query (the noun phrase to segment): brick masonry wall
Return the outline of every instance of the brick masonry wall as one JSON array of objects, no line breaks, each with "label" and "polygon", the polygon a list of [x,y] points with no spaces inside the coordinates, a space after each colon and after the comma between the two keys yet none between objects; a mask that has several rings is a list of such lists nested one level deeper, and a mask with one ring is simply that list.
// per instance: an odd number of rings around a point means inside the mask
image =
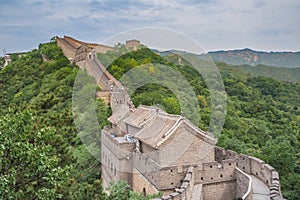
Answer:
[{"label": "brick masonry wall", "polygon": [[213,183],[205,184],[203,186],[203,199],[206,200],[231,200],[235,198],[236,194],[236,183],[233,179],[232,181],[226,181]]},{"label": "brick masonry wall", "polygon": [[204,184],[208,183],[224,181],[229,180],[233,180],[235,179],[234,174],[236,165],[236,161],[231,159],[229,160],[225,160],[220,163],[216,162],[217,161],[204,163],[203,164],[198,166],[194,171],[195,171],[195,183],[198,184]]},{"label": "brick masonry wall", "polygon": [[141,174],[138,170],[134,169],[133,171],[132,186],[133,190],[140,193],[143,192],[145,192],[147,194],[155,194],[159,192],[157,188],[154,187],[152,183]]},{"label": "brick masonry wall", "polygon": [[57,44],[62,50],[64,54],[68,59],[71,58],[74,60],[75,59],[75,55],[76,49],[75,49],[71,46],[66,43],[68,42],[65,42],[63,38],[57,38],[56,40]]},{"label": "brick masonry wall", "polygon": [[119,168],[120,168],[118,160],[118,151],[116,151],[116,148],[112,148],[110,147],[115,147],[111,140],[108,138],[111,136],[109,136],[104,133],[102,133],[101,148],[101,158],[102,174],[104,170],[105,171],[107,184],[108,183],[112,181],[119,181],[120,179]]},{"label": "brick masonry wall", "polygon": [[233,199],[236,195],[236,179],[234,175],[237,162],[232,159],[227,159],[229,160],[224,160],[220,163],[216,161],[204,163],[200,165],[194,169],[195,179],[195,184],[203,184],[203,199],[209,200],[210,199]]},{"label": "brick masonry wall", "polygon": [[133,165],[136,170],[137,171],[143,175],[147,180],[153,184],[156,188],[160,189],[159,182],[160,184],[160,176],[159,167],[150,157],[145,154],[138,153],[134,153],[133,156],[133,161],[134,161]]},{"label": "brick masonry wall", "polygon": [[[251,177],[241,170],[239,170],[238,167],[236,171],[235,169],[236,186],[236,196],[239,197],[244,197],[245,193],[246,195],[247,196],[243,199],[245,200],[252,200],[252,190]],[[249,194],[246,194],[248,191],[248,190],[250,191]]]},{"label": "brick masonry wall", "polygon": [[130,185],[132,182],[132,164],[133,158],[132,154],[134,147],[134,143],[120,143],[116,142],[115,138],[111,137],[105,130],[102,130],[101,145],[101,150],[102,154],[101,159],[102,167],[102,171],[105,171],[106,175],[106,180],[108,183],[112,181],[116,182],[117,181],[122,180],[127,181]]},{"label": "brick masonry wall", "polygon": [[[191,165],[187,170],[187,172],[184,178],[182,183],[179,188],[176,188],[175,192],[172,193],[164,196],[160,198],[156,198],[155,200],[188,200],[192,199],[192,196],[194,188],[194,169]],[[199,192],[201,192],[200,190]]]},{"label": "brick masonry wall", "polygon": [[101,45],[97,45],[95,48],[96,52],[103,53],[105,53],[110,50],[114,50],[114,48],[112,47]]},{"label": "brick masonry wall", "polygon": [[189,167],[183,167],[183,169],[179,169],[179,167],[175,166],[173,167],[166,167],[160,170],[159,173],[160,180],[159,184],[159,188],[164,190],[169,189],[174,189],[181,186],[181,184],[182,184],[187,171],[187,168]]},{"label": "brick masonry wall", "polygon": [[237,167],[248,174],[254,175],[254,176],[258,178],[266,184],[270,189],[270,195],[271,199],[283,199],[282,196],[280,188],[279,176],[277,171],[271,166],[267,164],[266,164],[261,160],[255,157],[247,156],[248,155],[239,154],[235,152],[230,150],[226,150],[220,147],[215,147],[215,157],[218,161],[226,159],[235,159],[237,162]]}]

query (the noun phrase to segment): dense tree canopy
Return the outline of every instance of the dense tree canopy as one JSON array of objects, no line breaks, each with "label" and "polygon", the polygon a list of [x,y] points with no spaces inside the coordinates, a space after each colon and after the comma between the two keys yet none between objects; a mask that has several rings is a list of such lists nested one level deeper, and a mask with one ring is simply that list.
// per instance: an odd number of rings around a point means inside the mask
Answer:
[{"label": "dense tree canopy", "polygon": [[0,57],[0,69],[4,66],[5,60],[5,58],[4,57]]},{"label": "dense tree canopy", "polygon": [[[218,140],[218,145],[228,149],[258,157],[270,164],[278,170],[280,174],[283,193],[286,198],[291,199],[299,199],[300,195],[300,161],[300,110],[299,106],[300,102],[300,84],[280,81],[265,77],[260,76],[256,77],[250,75],[244,76],[239,76],[240,73],[236,73],[224,66],[224,63],[217,63],[221,73],[227,95],[227,112],[225,124],[221,134]],[[185,76],[193,88],[197,96],[199,105],[200,124],[200,128],[207,131],[211,116],[211,103],[210,92],[207,88],[204,81],[195,69],[191,67],[187,61],[183,60],[181,65],[176,65],[176,59],[169,56],[167,60],[161,57],[158,59],[156,54],[146,49],[124,55],[113,62],[108,67],[109,71],[113,74],[117,73],[117,77],[121,77],[129,70],[126,66],[126,59],[130,58],[132,62],[142,65],[142,61],[147,59],[153,63],[157,62],[168,66],[175,69]],[[175,95],[167,88],[153,84],[149,84],[139,88],[132,97],[133,102],[137,105],[141,104],[152,105],[160,104],[168,113],[180,114],[180,106],[176,100]],[[136,57],[132,56],[133,53]]]},{"label": "dense tree canopy", "polygon": [[[133,192],[126,183],[122,182],[113,184],[109,187],[110,195],[106,194],[101,186],[100,164],[89,152],[77,135],[72,110],[72,90],[78,67],[71,65],[53,39],[50,43],[40,44],[38,49],[14,58],[10,64],[0,70],[0,199],[147,199],[151,198]],[[281,184],[284,196],[288,199],[299,199],[300,193],[300,110],[299,106],[300,92],[300,84],[283,82],[264,77],[240,76],[221,66],[223,62],[219,64],[227,95],[227,114],[225,123],[222,133],[218,139],[218,145],[243,153],[259,157],[276,168],[280,172]],[[196,94],[199,105],[200,129],[208,130],[212,106],[210,92],[201,76],[186,62],[182,65],[177,65],[155,54],[148,49],[143,49],[123,55],[110,52],[117,59],[111,64],[108,55],[101,55],[109,65],[109,71],[118,78],[129,70],[146,63],[150,74],[155,71],[152,64],[157,63],[166,65],[179,72],[186,78]],[[137,89],[131,100],[136,104],[159,105],[168,112],[180,114],[181,108],[174,94],[166,87],[156,84],[149,84]],[[105,106],[102,100],[97,100],[95,104],[99,123],[102,128],[107,123],[106,119],[111,113],[109,107]],[[90,144],[96,144],[99,140],[97,131],[89,136]],[[125,48],[120,46],[121,52]],[[46,57],[46,62],[42,55]]]},{"label": "dense tree canopy", "polygon": [[[56,44],[54,39],[50,43],[40,44],[39,49],[29,52],[24,55],[14,58],[12,62],[0,71],[0,199],[83,199],[112,199],[112,197],[103,192],[101,179],[99,159],[93,157],[79,138],[74,123],[72,111],[72,94],[74,81],[79,67],[71,65],[63,55],[61,50]],[[98,120],[101,127],[107,124],[107,118],[111,113],[110,109],[106,106],[102,100],[96,100],[96,110],[98,114]],[[89,136],[91,144],[99,142],[98,133]],[[126,193],[137,197],[132,199],[142,199],[141,195],[126,189]],[[117,190],[124,188],[117,185],[110,188]],[[48,61],[42,60],[42,54],[46,57]],[[121,199],[117,194],[114,198]]]}]

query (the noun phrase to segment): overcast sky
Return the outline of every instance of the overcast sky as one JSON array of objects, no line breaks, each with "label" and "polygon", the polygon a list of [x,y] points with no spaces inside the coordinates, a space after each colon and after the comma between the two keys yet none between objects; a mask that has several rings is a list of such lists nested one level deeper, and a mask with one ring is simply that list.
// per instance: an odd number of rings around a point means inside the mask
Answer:
[{"label": "overcast sky", "polygon": [[239,49],[248,47],[256,50],[275,51],[300,51],[300,0],[190,0],[143,0],[137,1],[131,0],[127,1],[115,0],[27,0],[0,0],[0,17],[1,21],[0,32],[0,50],[6,49],[7,52],[22,51],[34,49],[40,43],[47,42],[54,36],[70,35],[80,40],[101,43],[111,36],[120,32],[141,27],[159,27],[171,29],[184,33],[194,39],[208,51],[225,49]]}]

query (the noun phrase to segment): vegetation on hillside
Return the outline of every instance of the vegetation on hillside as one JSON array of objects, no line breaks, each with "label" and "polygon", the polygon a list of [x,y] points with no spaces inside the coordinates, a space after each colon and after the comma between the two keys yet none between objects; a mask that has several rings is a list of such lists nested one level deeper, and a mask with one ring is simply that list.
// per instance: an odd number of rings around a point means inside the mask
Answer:
[{"label": "vegetation on hillside", "polygon": [[[256,51],[246,48],[245,49],[237,50],[220,51],[210,52],[208,54],[214,61],[221,62],[223,62],[234,65],[252,65],[250,66],[264,65],[280,67],[286,67],[291,68],[296,67],[300,67],[300,52],[268,52]],[[207,55],[207,54],[203,54],[198,57],[206,59]]]},{"label": "vegetation on hillside", "polygon": [[[39,48],[19,57],[15,57],[11,63],[0,71],[0,199],[83,199],[104,199],[138,200],[148,198],[134,192],[125,183],[117,183],[109,188],[110,194],[105,193],[101,185],[100,162],[90,154],[85,146],[78,137],[72,111],[72,94],[74,81],[79,68],[71,64],[63,55],[61,50],[56,44],[54,40],[49,43],[39,45]],[[110,109],[100,100],[96,100],[96,109],[99,113],[98,118],[100,126],[106,125],[106,118],[110,115]],[[95,134],[89,138],[91,142],[99,142]],[[42,54],[50,60],[43,63]]]},{"label": "vegetation on hillside", "polygon": [[0,57],[0,71],[1,69],[4,65],[5,61],[5,58],[4,57]]},{"label": "vegetation on hillside", "polygon": [[[227,95],[227,112],[226,119],[222,133],[218,140],[218,145],[242,153],[255,156],[262,159],[277,169],[280,174],[283,193],[286,198],[295,200],[300,198],[300,107],[300,82],[294,83],[283,82],[265,77],[256,77],[249,75],[240,78],[238,74],[226,69],[220,68],[222,77]],[[177,65],[162,58],[152,52],[148,49],[141,49],[141,50],[123,55],[109,65],[108,70],[118,78],[122,77],[130,68],[144,64],[146,59],[148,62],[165,64],[184,75],[194,90],[197,96],[199,105],[200,125],[200,129],[207,130],[209,125],[211,111],[210,92],[207,88],[204,81],[194,68],[187,64]],[[168,88],[153,84],[148,84],[139,88],[132,97],[133,102],[137,105],[139,104],[154,105],[160,104],[168,113],[180,114],[180,108],[175,96]]]},{"label": "vegetation on hillside", "polygon": [[[216,61],[215,63],[218,68],[223,71],[229,71],[230,74],[233,74],[244,80],[253,76],[257,77],[259,76],[268,77],[272,78],[276,80],[288,82],[295,83],[300,81],[300,67],[291,68],[285,67],[278,67],[263,65],[258,65],[254,66],[248,65],[233,65],[223,62],[218,62]],[[173,63],[178,64],[178,54],[170,52],[163,52],[165,53],[160,53],[164,58]],[[183,57],[181,61],[183,65],[187,65],[189,64]]]},{"label": "vegetation on hillside", "polygon": [[[105,194],[101,186],[100,162],[90,154],[77,135],[72,110],[72,91],[75,78],[79,69],[68,62],[55,42],[39,45],[38,49],[16,58],[7,67],[0,69],[0,199],[127,199],[145,199],[150,198],[134,192],[123,182],[115,183],[109,188],[110,194]],[[278,81],[270,78],[248,76],[243,78],[229,70],[220,70],[227,94],[227,114],[224,128],[218,142],[220,146],[240,152],[259,157],[277,169],[280,173],[282,190],[284,195],[287,199],[296,200],[300,197],[300,114],[299,102],[300,96],[300,83],[290,83]],[[148,65],[149,73],[155,70],[151,64],[158,63],[166,65],[182,74],[194,89],[199,103],[200,128],[204,130],[208,129],[211,111],[211,102],[210,92],[198,72],[187,64],[179,65],[170,62],[146,49],[141,49],[136,52],[132,52],[123,56],[115,55],[116,60],[110,65],[109,71],[118,78],[131,69],[142,64]],[[148,84],[138,89],[132,98],[135,104],[161,105],[167,112],[179,114],[180,108],[175,96],[168,88],[155,84]],[[105,119],[110,115],[110,111],[101,100],[96,100],[99,124],[102,126],[106,124]],[[91,135],[90,142],[98,142],[96,135]],[[49,61],[43,62],[41,54],[46,55]]]},{"label": "vegetation on hillside", "polygon": [[235,74],[237,76],[242,79],[246,79],[254,76],[256,77],[260,76],[273,78],[273,79],[286,82],[296,83],[300,81],[300,67],[296,68],[273,67],[263,65],[255,66],[244,65],[238,66],[229,65],[225,63],[217,63],[218,68],[223,69],[221,70],[226,70],[230,71],[231,74]]}]

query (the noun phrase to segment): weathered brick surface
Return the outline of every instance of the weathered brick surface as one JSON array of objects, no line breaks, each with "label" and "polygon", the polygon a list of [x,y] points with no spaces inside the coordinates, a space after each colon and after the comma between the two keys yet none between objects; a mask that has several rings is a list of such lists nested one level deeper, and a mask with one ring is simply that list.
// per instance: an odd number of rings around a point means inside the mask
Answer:
[{"label": "weathered brick surface", "polygon": [[203,199],[206,200],[229,200],[234,199],[236,196],[236,185],[235,181],[230,181],[226,182],[221,182],[217,183],[205,184],[203,186]]},{"label": "weathered brick surface", "polygon": [[140,173],[136,170],[135,169],[132,175],[132,188],[136,191],[141,193],[142,192],[146,192],[146,194],[154,194],[158,193],[158,189],[154,187],[152,183],[148,180]]},{"label": "weathered brick surface", "polygon": [[283,199],[282,196],[280,188],[279,176],[277,171],[271,166],[263,161],[255,157],[253,157],[241,154],[237,154],[236,152],[229,150],[224,150],[223,148],[217,147],[215,149],[215,156],[216,160],[220,161],[221,159],[225,159],[230,158],[235,159],[237,163],[237,167],[248,174],[250,174],[258,178],[265,183],[269,187],[270,191],[270,195],[271,199]]}]

